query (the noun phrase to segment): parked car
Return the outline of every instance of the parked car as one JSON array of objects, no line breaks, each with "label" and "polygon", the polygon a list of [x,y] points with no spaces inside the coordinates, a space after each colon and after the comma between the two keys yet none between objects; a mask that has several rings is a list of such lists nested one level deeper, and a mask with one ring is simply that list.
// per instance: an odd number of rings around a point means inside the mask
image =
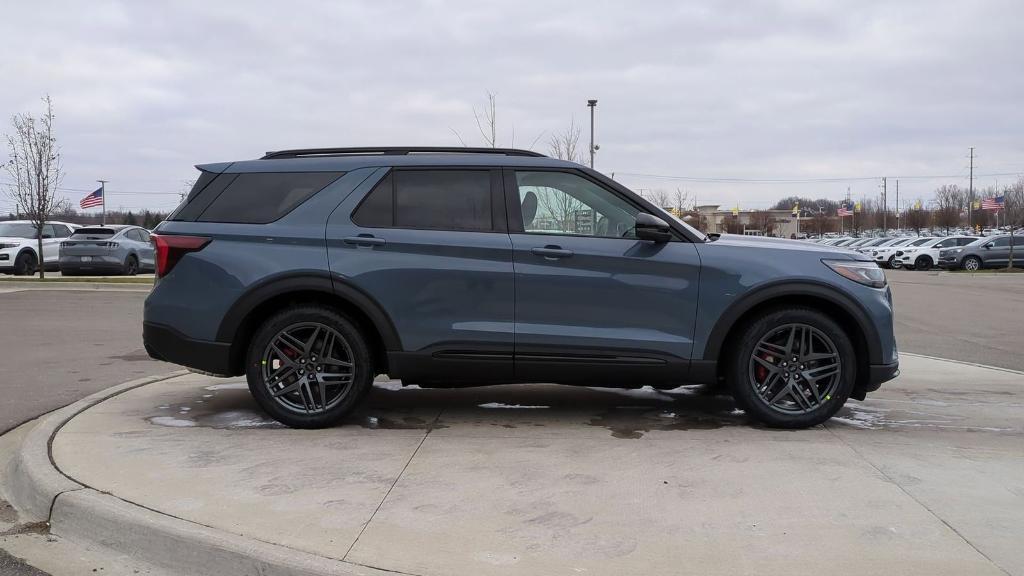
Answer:
[{"label": "parked car", "polygon": [[949,236],[941,238],[935,238],[929,241],[917,244],[912,243],[906,247],[899,250],[896,254],[903,267],[914,270],[929,270],[938,263],[940,257],[939,253],[944,248],[949,248],[967,245],[975,241],[978,237],[970,236]]},{"label": "parked car", "polygon": [[24,220],[0,221],[0,272],[18,275],[29,275],[37,273],[41,261],[46,270],[57,270],[59,255],[59,242],[70,235],[77,225],[63,222],[45,222],[42,231],[43,256],[41,260],[38,251],[37,229],[31,221]]},{"label": "parked car", "polygon": [[869,241],[859,245],[854,248],[858,252],[866,254],[870,253],[872,248],[891,242],[893,239],[889,237],[881,237],[877,238],[874,238]]},{"label": "parked car", "polygon": [[94,273],[134,275],[140,272],[149,272],[155,269],[155,251],[151,243],[149,232],[144,228],[128,225],[109,225],[105,226],[92,226],[80,228],[64,241],[60,243],[60,268],[63,275],[70,276]]},{"label": "parked car", "polygon": [[1017,236],[1004,235],[1000,236],[978,238],[972,243],[964,246],[942,250],[939,257],[939,266],[946,269],[961,269],[973,271],[985,268],[1007,267],[1009,260],[1011,241],[1013,242],[1014,256],[1014,267],[1024,267],[1024,238]]},{"label": "parked car", "polygon": [[918,239],[914,237],[900,237],[902,238],[893,239],[886,243],[870,249],[870,251],[866,251],[879,266],[887,268],[901,268],[902,264],[895,256],[896,251],[901,247],[906,245]]},{"label": "parked car", "polygon": [[295,428],[332,426],[359,405],[378,373],[428,388],[524,382],[550,382],[593,386],[670,388],[686,383],[724,384],[749,416],[774,427],[800,428],[827,421],[850,397],[861,399],[899,372],[890,293],[883,271],[861,254],[800,241],[738,235],[706,236],[608,177],[577,164],[519,150],[458,148],[404,149],[313,149],[269,153],[260,160],[201,165],[199,179],[181,205],[154,230],[158,279],[145,304],[143,333],[146,348],[153,357],[222,376],[245,375],[257,403],[275,419]]}]

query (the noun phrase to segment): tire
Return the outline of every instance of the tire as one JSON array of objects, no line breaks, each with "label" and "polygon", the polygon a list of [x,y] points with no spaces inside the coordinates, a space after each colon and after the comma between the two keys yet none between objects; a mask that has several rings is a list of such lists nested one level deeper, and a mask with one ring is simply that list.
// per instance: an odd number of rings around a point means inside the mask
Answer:
[{"label": "tire", "polygon": [[[315,305],[305,305],[285,309],[268,318],[254,334],[247,351],[246,374],[250,391],[259,405],[274,419],[291,428],[316,429],[334,425],[356,408],[370,389],[375,374],[370,351],[358,324],[331,308]],[[329,357],[315,356],[325,344],[325,335],[331,336]],[[338,361],[349,364],[348,368],[337,365]],[[313,374],[317,377],[312,380],[308,377]]]},{"label": "tire", "polygon": [[[843,406],[852,391],[856,377],[856,359],[853,345],[849,337],[835,321],[817,310],[799,307],[770,310],[746,324],[735,341],[735,351],[727,366],[727,381],[737,404],[755,419],[771,427],[796,429],[818,425],[828,420]],[[791,354],[795,354],[799,362],[793,367]],[[812,385],[808,378],[816,380]]]},{"label": "tire", "polygon": [[979,270],[983,268],[983,263],[979,257],[975,256],[968,256],[963,259],[961,266],[964,270],[973,271]]},{"label": "tire", "polygon": [[14,269],[14,275],[19,276],[31,275],[35,274],[37,266],[37,260],[35,254],[29,250],[25,250],[18,254],[15,260]]},{"label": "tire", "polygon": [[123,268],[123,275],[134,276],[138,274],[139,268],[139,264],[138,259],[133,253],[126,258]]},{"label": "tire", "polygon": [[932,259],[928,256],[919,256],[914,263],[914,270],[924,270],[926,271],[931,269],[933,264]]},{"label": "tire", "polygon": [[890,268],[895,269],[901,269],[902,267],[902,263],[901,261],[896,259],[895,255],[891,256],[889,260],[889,264]]}]

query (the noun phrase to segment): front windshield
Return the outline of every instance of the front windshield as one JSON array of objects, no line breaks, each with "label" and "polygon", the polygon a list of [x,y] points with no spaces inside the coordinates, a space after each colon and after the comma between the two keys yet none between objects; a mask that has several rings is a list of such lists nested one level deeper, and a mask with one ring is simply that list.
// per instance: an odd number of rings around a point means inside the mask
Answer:
[{"label": "front windshield", "polygon": [[26,223],[4,223],[0,222],[0,237],[9,237],[34,238],[38,235],[36,229],[32,224]]},{"label": "front windshield", "polygon": [[935,241],[938,239],[932,238],[922,238],[916,240],[908,245],[909,246],[920,246],[926,243]]}]

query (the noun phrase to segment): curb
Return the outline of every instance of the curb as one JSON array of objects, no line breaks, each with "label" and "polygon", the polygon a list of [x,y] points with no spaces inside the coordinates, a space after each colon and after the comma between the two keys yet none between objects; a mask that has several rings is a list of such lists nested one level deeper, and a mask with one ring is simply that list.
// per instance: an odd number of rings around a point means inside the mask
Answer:
[{"label": "curb", "polygon": [[165,374],[129,381],[101,391],[42,417],[25,438],[5,471],[6,497],[24,522],[49,522],[51,533],[73,542],[97,546],[138,558],[174,573],[193,575],[215,574],[219,576],[392,576],[397,573],[320,556],[234,534],[185,520],[137,505],[79,483],[62,473],[51,457],[51,441],[66,423],[82,412],[110,398],[139,387],[189,374],[185,369]]},{"label": "curb", "polygon": [[991,370],[1004,372],[1021,375],[1024,375],[1024,371],[977,363],[965,361],[943,358],[921,354],[901,351],[900,356],[904,355],[932,360],[964,365]]}]

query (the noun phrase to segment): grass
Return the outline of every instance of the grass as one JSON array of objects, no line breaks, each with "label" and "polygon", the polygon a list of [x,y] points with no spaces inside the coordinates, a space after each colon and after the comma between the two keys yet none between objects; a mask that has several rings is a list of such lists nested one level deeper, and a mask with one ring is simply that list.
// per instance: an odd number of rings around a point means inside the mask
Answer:
[{"label": "grass", "polygon": [[0,277],[0,282],[24,282],[47,283],[103,283],[126,284],[154,284],[154,278],[150,277],[132,277],[130,276],[122,277],[51,277],[41,278],[33,276],[29,277],[20,276],[13,276],[9,277]]}]

